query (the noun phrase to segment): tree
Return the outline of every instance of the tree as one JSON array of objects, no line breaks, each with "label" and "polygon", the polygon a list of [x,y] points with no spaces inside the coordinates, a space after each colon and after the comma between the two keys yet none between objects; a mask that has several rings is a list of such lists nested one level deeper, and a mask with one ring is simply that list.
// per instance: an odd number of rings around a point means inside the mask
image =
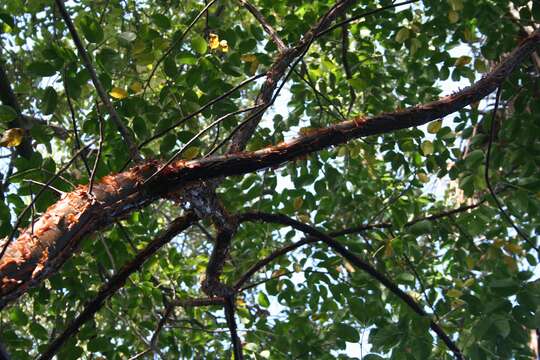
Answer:
[{"label": "tree", "polygon": [[[530,359],[533,355],[532,340],[540,327],[540,284],[537,278],[540,223],[539,25],[540,5],[537,1],[465,0],[434,1],[229,1],[37,1],[6,0],[0,5],[1,43],[0,82],[2,154],[0,277],[0,358],[168,358],[345,359],[361,356],[365,359]],[[444,88],[450,81],[471,84],[450,95]],[[356,355],[347,344],[370,346]],[[274,106],[286,107],[285,117]]]}]

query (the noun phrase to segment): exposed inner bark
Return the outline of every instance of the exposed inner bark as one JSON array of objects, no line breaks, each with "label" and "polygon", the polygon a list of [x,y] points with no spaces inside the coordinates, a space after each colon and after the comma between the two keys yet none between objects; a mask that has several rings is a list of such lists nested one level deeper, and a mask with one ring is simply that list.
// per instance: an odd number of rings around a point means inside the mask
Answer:
[{"label": "exposed inner bark", "polygon": [[[396,112],[365,118],[357,118],[315,131],[293,140],[252,152],[244,152],[190,161],[177,161],[163,168],[159,162],[153,161],[134,167],[125,172],[105,177],[93,187],[93,194],[89,196],[86,186],[82,186],[64,196],[47,210],[34,226],[22,231],[18,238],[9,243],[7,250],[0,262],[0,308],[55,272],[74,252],[83,237],[107,226],[117,219],[160,198],[178,191],[190,183],[225,176],[240,175],[270,167],[274,167],[311,153],[361,137],[385,133],[416,126],[441,118],[485,97],[499,86],[515,67],[534,51],[540,40],[540,28],[526,39],[497,67],[487,76],[471,86],[455,94],[430,103]],[[159,174],[148,181],[144,180],[159,170]]]}]

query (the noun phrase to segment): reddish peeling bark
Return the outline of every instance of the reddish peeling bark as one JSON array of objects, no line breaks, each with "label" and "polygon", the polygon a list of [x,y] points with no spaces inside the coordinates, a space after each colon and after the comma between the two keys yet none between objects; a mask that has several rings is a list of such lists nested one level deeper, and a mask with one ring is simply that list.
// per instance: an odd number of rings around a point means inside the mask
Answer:
[{"label": "reddish peeling bark", "polygon": [[[441,118],[485,97],[499,86],[515,67],[533,52],[540,41],[540,28],[526,39],[496,68],[487,76],[472,86],[452,95],[433,102],[401,111],[365,118],[356,118],[324,129],[316,130],[309,134],[280,144],[252,152],[244,152],[190,161],[177,161],[162,169],[159,162],[148,162],[122,173],[105,177],[102,181],[94,185],[93,196],[88,195],[86,186],[81,186],[50,207],[34,226],[22,231],[21,235],[8,245],[7,251],[0,261],[0,309],[57,270],[73,253],[84,236],[107,226],[115,220],[138,208],[145,206],[160,197],[165,197],[195,182],[219,177],[244,174],[269,167],[274,167],[311,153],[361,137],[385,133],[416,126]],[[144,181],[158,170],[161,172],[149,181]]]}]

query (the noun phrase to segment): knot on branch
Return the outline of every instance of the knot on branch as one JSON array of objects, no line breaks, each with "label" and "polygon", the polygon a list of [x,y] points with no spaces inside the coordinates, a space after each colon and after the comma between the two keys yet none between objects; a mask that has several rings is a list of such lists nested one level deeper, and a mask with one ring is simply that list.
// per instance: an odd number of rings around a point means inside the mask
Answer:
[{"label": "knot on branch", "polygon": [[235,294],[235,290],[230,286],[225,284],[214,278],[210,278],[206,277],[201,283],[201,287],[204,293],[210,297],[215,297],[230,298],[234,298]]}]

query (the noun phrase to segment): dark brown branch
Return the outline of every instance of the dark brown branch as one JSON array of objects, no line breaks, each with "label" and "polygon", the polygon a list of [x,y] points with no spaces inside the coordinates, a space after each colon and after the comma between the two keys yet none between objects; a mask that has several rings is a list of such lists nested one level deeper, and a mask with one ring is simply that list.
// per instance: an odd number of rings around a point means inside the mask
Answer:
[{"label": "dark brown branch", "polygon": [[316,39],[338,28],[348,24],[379,12],[394,8],[401,6],[410,4],[418,2],[420,0],[408,0],[397,3],[394,3],[390,5],[385,6],[365,12],[337,23],[334,25],[320,31],[315,35]]},{"label": "dark brown branch", "polygon": [[494,108],[492,117],[486,157],[485,163],[485,167],[484,176],[486,183],[489,192],[500,212],[507,221],[521,238],[526,242],[534,249],[540,254],[540,251],[536,245],[528,237],[515,223],[509,215],[504,209],[502,204],[498,198],[494,190],[490,180],[489,171],[490,165],[491,153],[493,142],[495,136],[496,124],[497,121],[496,116],[499,104],[501,92],[502,92],[502,86],[499,86],[496,96]]},{"label": "dark brown branch", "polygon": [[[36,223],[35,232],[40,235],[35,239],[28,230],[22,232],[18,239],[7,250],[8,256],[0,259],[0,308],[19,296],[48,276],[54,273],[72,254],[83,236],[110,225],[115,220],[160,198],[165,197],[195,183],[220,177],[244,174],[271,167],[276,167],[305,155],[362,137],[387,133],[402,129],[421,125],[445,116],[485,97],[499,86],[519,64],[535,50],[540,40],[540,28],[518,46],[504,61],[485,77],[470,87],[436,101],[399,111],[365,118],[357,118],[318,130],[290,141],[251,152],[245,152],[188,161],[177,161],[165,169],[162,174],[144,186],[139,185],[160,167],[159,162],[148,162],[121,173],[103,178],[101,183],[95,184],[93,194],[98,202],[87,197],[87,187],[81,187],[68,194],[51,207]],[[38,264],[44,266],[38,270]]]},{"label": "dark brown branch", "polygon": [[[233,287],[235,291],[239,291],[242,286],[257,272],[272,262],[277,258],[290,252],[306,244],[313,243],[316,239],[308,237],[297,242],[283,246],[255,264],[240,277],[235,283]],[[403,226],[408,227],[421,221],[433,221],[477,208],[487,200],[483,200],[477,203],[442,212],[428,216],[416,218]],[[328,235],[335,238],[343,235],[356,234],[376,229],[381,229],[392,228],[392,223],[376,223],[349,228],[337,231],[329,232]],[[248,221],[253,221],[258,219],[258,212],[252,212],[237,215],[238,222],[241,223]]]},{"label": "dark brown branch", "polygon": [[268,22],[264,17],[262,13],[254,6],[246,0],[239,0],[242,5],[252,14],[261,25],[266,33],[267,33],[275,44],[279,52],[282,53],[286,51],[287,47],[283,41],[279,36],[275,30]]},{"label": "dark brown branch", "polygon": [[62,17],[69,31],[74,42],[80,57],[86,69],[89,73],[99,97],[105,106],[112,120],[115,124],[127,145],[128,146],[131,158],[136,160],[137,162],[143,159],[137,147],[134,139],[130,131],[122,121],[111,102],[96,73],[89,56],[75,27],[64,5],[64,0],[54,0]]},{"label": "dark brown branch", "polygon": [[230,332],[231,340],[233,346],[234,360],[244,360],[241,341],[238,335],[237,330],[237,326],[235,318],[235,299],[234,295],[230,295],[225,298],[224,310],[227,324]]},{"label": "dark brown branch", "polygon": [[0,360],[10,360],[11,358],[2,343],[0,343]]},{"label": "dark brown branch", "polygon": [[73,334],[77,333],[82,325],[89,320],[93,318],[94,314],[98,312],[104,304],[106,300],[116,293],[124,284],[131,274],[137,272],[146,261],[164,245],[170,241],[178,234],[186,229],[197,219],[193,213],[189,213],[184,216],[175,219],[164,232],[153,240],[131,261],[123,266],[121,270],[109,280],[109,282],[102,286],[97,295],[90,301],[86,305],[82,312],[71,322],[67,326],[61,334],[49,344],[47,348],[40,356],[39,360],[51,359],[61,347]]},{"label": "dark brown branch", "polygon": [[311,226],[297,221],[285,215],[279,214],[275,214],[257,213],[257,215],[252,217],[253,220],[276,223],[292,227],[316,239],[315,241],[321,241],[338,253],[352,264],[366,272],[373,278],[383,285],[403,301],[415,312],[420,316],[429,318],[430,323],[430,327],[440,338],[454,354],[455,358],[461,360],[465,358],[452,340],[438,324],[436,324],[417,302],[410,296],[402,290],[391,280],[377,270],[371,265],[347,249],[333,238]]},{"label": "dark brown branch", "polygon": [[177,307],[198,307],[202,306],[223,305],[224,303],[224,299],[219,297],[215,297],[211,298],[205,298],[187,299],[177,300],[172,302],[168,304],[162,316],[162,317],[158,323],[150,341],[150,344],[153,348],[156,345],[161,331],[166,322],[168,321],[176,306]]}]

